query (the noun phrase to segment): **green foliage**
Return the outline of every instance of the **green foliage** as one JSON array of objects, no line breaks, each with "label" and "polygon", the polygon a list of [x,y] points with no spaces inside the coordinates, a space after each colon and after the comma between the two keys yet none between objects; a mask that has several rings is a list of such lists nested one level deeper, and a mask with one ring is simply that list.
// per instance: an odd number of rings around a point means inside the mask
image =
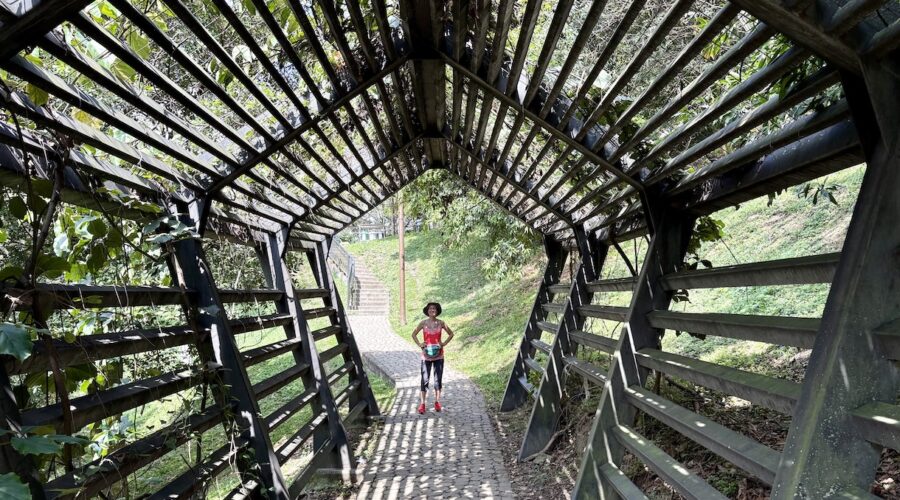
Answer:
[{"label": "green foliage", "polygon": [[712,267],[712,265],[708,260],[700,259],[699,254],[701,246],[705,243],[720,241],[725,235],[724,231],[725,223],[709,216],[701,216],[697,220],[687,247],[687,255],[694,260],[693,267],[688,265],[689,268],[696,268],[698,263],[702,264],[706,267]]},{"label": "green foliage", "polygon": [[34,329],[24,325],[5,322],[0,323],[0,354],[12,356],[22,361],[28,358],[31,354],[33,348],[31,332]]},{"label": "green foliage", "polygon": [[808,183],[797,187],[796,192],[798,198],[810,200],[815,206],[820,198],[825,199],[837,206],[838,202],[834,194],[845,188],[841,185],[837,184],[827,184],[827,177],[820,182],[814,183]]},{"label": "green foliage", "polygon": [[19,478],[15,473],[8,473],[4,474],[0,474],[0,497],[12,500],[31,500],[31,494],[27,486]]},{"label": "green foliage", "polygon": [[489,201],[484,195],[476,192],[445,170],[430,170],[402,191],[402,199],[408,213],[413,217],[421,217],[429,225],[439,230],[447,249],[471,249],[474,241],[491,249],[480,265],[487,278],[500,279],[510,276],[534,255],[539,246],[539,235],[526,225]]},{"label": "green foliage", "polygon": [[25,437],[15,436],[11,438],[11,444],[18,452],[24,455],[54,455],[60,452],[65,444],[84,446],[90,442],[86,439],[75,436],[61,435],[29,435]]}]

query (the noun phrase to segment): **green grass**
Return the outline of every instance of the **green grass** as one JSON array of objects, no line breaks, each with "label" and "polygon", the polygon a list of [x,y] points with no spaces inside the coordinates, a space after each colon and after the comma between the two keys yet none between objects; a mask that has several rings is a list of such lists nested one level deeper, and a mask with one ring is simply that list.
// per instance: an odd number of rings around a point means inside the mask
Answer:
[{"label": "green grass", "polygon": [[398,242],[396,237],[345,245],[361,262],[387,285],[391,295],[390,322],[395,331],[409,341],[412,330],[425,317],[421,310],[427,302],[436,301],[442,303],[443,313],[441,317],[457,335],[446,350],[446,358],[449,365],[467,374],[478,384],[489,401],[498,401],[502,396],[525,322],[532,306],[535,287],[539,281],[542,270],[538,259],[514,277],[498,282],[492,282],[484,278],[477,255],[486,255],[486,249],[478,246],[464,250],[448,250],[441,245],[441,235],[436,232],[409,233],[406,238],[406,325],[399,324],[399,291]]},{"label": "green grass", "polygon": [[[739,209],[729,208],[716,213],[712,216],[724,222],[726,236],[722,241],[704,244],[700,257],[710,260],[715,267],[840,251],[865,169],[860,166],[829,175],[825,183],[843,186],[837,196],[838,206],[822,199],[814,206],[809,199],[798,197],[794,188],[778,195],[769,207],[767,197],[755,199],[741,205]],[[673,304],[671,310],[694,312],[712,312],[803,317],[821,317],[829,289],[827,284],[811,285],[746,287],[690,290],[690,302]],[[790,361],[801,349],[709,336],[703,341],[685,334],[678,336],[668,331],[662,343],[665,350],[764,374],[796,378],[803,373],[789,368]]]},{"label": "green grass", "polygon": [[[491,282],[483,277],[479,255],[487,255],[487,249],[477,243],[463,250],[444,248],[438,231],[407,234],[406,247],[406,268],[407,324],[399,324],[399,291],[398,242],[396,238],[346,244],[347,249],[388,286],[391,294],[390,323],[405,340],[422,316],[421,307],[429,301],[440,301],[445,309],[442,317],[458,334],[447,350],[448,362],[468,375],[480,386],[489,400],[496,402],[501,398],[543,266],[542,258],[538,257],[518,275],[501,282]],[[837,206],[821,199],[816,206],[790,189],[776,197],[770,207],[766,196],[717,213],[712,216],[726,223],[724,241],[704,244],[700,256],[719,266],[840,251],[864,171],[861,166],[830,175],[825,183],[842,185]],[[820,315],[828,293],[828,285],[803,285],[786,287],[746,287],[690,291],[690,302],[673,304],[672,310],[814,317]],[[663,344],[666,350],[753,371],[788,376],[784,368],[799,349],[713,337],[702,340],[683,334],[679,336],[667,331]],[[622,277],[628,275],[627,267],[619,254],[611,249],[602,272],[603,277]],[[623,243],[623,250],[635,266],[639,268],[646,245],[641,241]],[[627,307],[631,293],[618,293],[595,297],[595,303]],[[611,322],[592,321],[594,332],[617,336],[619,326]]]}]

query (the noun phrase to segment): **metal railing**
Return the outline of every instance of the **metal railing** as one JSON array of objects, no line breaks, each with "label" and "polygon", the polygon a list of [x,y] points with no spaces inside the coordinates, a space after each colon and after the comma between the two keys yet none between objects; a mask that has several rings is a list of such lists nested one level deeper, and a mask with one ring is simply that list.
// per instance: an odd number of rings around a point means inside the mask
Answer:
[{"label": "metal railing", "polygon": [[336,272],[346,279],[347,291],[347,295],[346,300],[348,309],[355,310],[359,308],[360,294],[360,283],[355,271],[356,267],[355,258],[335,239],[332,244],[328,257]]}]

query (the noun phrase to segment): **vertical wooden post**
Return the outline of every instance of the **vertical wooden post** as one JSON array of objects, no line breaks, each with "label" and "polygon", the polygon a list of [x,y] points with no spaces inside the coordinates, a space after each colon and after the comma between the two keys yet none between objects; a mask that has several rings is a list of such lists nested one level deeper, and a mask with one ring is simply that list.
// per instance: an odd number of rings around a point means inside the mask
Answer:
[{"label": "vertical wooden post", "polygon": [[862,62],[864,81],[854,75],[844,75],[843,84],[866,157],[867,167],[809,362],[773,489],[773,498],[820,498],[848,491],[868,491],[880,458],[881,446],[867,442],[854,432],[853,410],[872,402],[894,403],[900,382],[897,368],[886,359],[873,332],[900,317],[900,147],[900,128],[897,65],[886,60]]},{"label": "vertical wooden post", "polygon": [[535,350],[530,341],[539,338],[542,333],[537,324],[546,319],[547,313],[541,305],[551,302],[553,295],[549,288],[558,283],[563,271],[569,251],[557,241],[545,235],[543,242],[547,263],[534,302],[532,309],[525,327],[521,343],[508,382],[500,408],[501,411],[511,411],[523,405],[527,399],[527,393],[520,380],[526,376],[527,370],[524,360],[534,355]]},{"label": "vertical wooden post", "polygon": [[590,304],[592,294],[587,288],[587,283],[596,280],[609,249],[598,241],[580,226],[574,229],[577,244],[579,248],[580,262],[574,277],[559,326],[551,346],[550,361],[542,377],[529,423],[519,454],[519,460],[523,460],[540,452],[550,445],[557,428],[561,414],[561,404],[566,380],[565,359],[574,354],[569,332],[581,329],[585,319],[577,312],[580,306]]},{"label": "vertical wooden post", "polygon": [[336,312],[331,321],[340,328],[336,336],[339,343],[347,344],[347,348],[342,354],[345,362],[352,360],[354,367],[350,374],[350,383],[357,383],[360,387],[350,395],[350,408],[354,408],[360,402],[365,402],[364,414],[368,416],[376,416],[380,414],[375,397],[372,391],[354,335],[348,321],[339,295],[327,266],[327,257],[332,240],[330,237],[316,245],[315,257],[310,260],[314,268],[317,281],[320,287],[328,291],[329,295],[324,300],[326,306],[334,308]]},{"label": "vertical wooden post", "polygon": [[398,204],[398,223],[399,259],[399,321],[401,325],[406,325],[406,300],[405,277],[405,221],[403,204],[401,200]]},{"label": "vertical wooden post", "polygon": [[277,232],[268,234],[265,252],[261,252],[267,281],[273,288],[284,291],[284,297],[276,303],[277,312],[290,314],[294,321],[284,327],[288,338],[300,338],[302,342],[302,349],[293,351],[296,364],[310,367],[302,375],[303,384],[307,389],[312,388],[316,391],[316,404],[311,405],[314,420],[325,412],[328,424],[315,427],[313,438],[313,445],[320,463],[334,467],[349,468],[352,463],[352,452],[349,448],[346,433],[334,404],[334,398],[318,357],[318,353],[300,302],[297,298],[290,276],[290,271],[285,261],[289,231],[286,227]]},{"label": "vertical wooden post", "polygon": [[625,389],[631,385],[643,386],[647,372],[638,366],[634,353],[643,348],[658,348],[661,331],[650,326],[646,315],[655,310],[667,310],[672,294],[663,289],[660,278],[667,273],[674,272],[684,258],[694,221],[693,217],[671,210],[662,211],[659,205],[652,207],[645,203],[646,209],[655,208],[655,231],[635,287],[625,324],[619,339],[598,409],[595,416],[572,497],[580,499],[617,498],[618,494],[603,477],[601,469],[606,464],[616,465],[620,463],[624,450],[611,432],[618,424],[631,425],[637,412],[626,400]]},{"label": "vertical wooden post", "polygon": [[[254,393],[229,324],[224,306],[219,297],[218,291],[199,239],[187,238],[174,243],[174,264],[177,268],[175,275],[179,285],[191,291],[191,307],[194,323],[200,332],[204,332],[198,346],[204,361],[211,361],[221,366],[221,379],[234,406],[235,436],[246,442],[252,458],[243,457],[238,460],[244,484],[256,481],[260,484],[259,490],[265,492],[269,498],[285,499],[289,497],[280,466],[269,437],[268,430],[262,419]],[[195,202],[186,207],[178,207],[182,222],[191,227],[198,228],[202,203]]]}]

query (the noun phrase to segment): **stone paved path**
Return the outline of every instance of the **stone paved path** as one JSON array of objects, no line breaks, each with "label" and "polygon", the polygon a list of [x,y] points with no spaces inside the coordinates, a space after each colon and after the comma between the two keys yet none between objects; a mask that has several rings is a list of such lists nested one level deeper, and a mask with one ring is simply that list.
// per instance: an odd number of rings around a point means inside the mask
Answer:
[{"label": "stone paved path", "polygon": [[432,400],[426,415],[417,415],[420,357],[414,346],[394,333],[385,316],[350,316],[349,320],[368,369],[380,373],[393,381],[398,395],[388,413],[374,456],[364,467],[363,480],[357,499],[456,498],[485,498],[514,499],[510,482],[482,395],[475,385],[465,376],[449,367],[444,372],[442,402],[446,410],[434,413]]}]

